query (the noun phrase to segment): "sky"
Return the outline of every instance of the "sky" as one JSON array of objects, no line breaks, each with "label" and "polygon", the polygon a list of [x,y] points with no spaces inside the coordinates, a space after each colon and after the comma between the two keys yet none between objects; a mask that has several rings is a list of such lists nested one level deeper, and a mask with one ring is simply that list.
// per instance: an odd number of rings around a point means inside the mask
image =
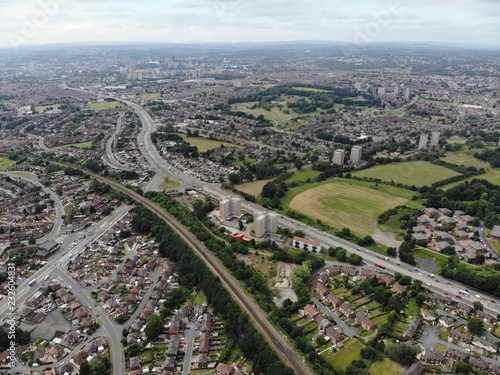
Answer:
[{"label": "sky", "polygon": [[314,40],[339,41],[358,44],[377,42],[428,42],[500,47],[500,0],[277,0],[0,0],[0,47],[60,43],[87,42],[243,42]]}]

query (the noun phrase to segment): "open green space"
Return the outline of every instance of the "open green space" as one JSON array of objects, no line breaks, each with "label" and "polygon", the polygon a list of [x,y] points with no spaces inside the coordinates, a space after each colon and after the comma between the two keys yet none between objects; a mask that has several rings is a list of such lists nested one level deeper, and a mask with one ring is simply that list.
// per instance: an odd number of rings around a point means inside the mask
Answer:
[{"label": "open green space", "polygon": [[31,180],[35,178],[35,175],[29,172],[23,171],[14,171],[16,172],[12,172],[12,174],[17,175],[26,179],[27,179]]},{"label": "open green space", "polygon": [[381,111],[377,111],[377,113],[375,114],[382,115],[390,115],[403,116],[404,114],[404,112],[400,110],[385,110]]},{"label": "open green space", "polygon": [[328,90],[314,88],[304,87],[293,87],[293,89],[298,90],[304,91],[319,92],[328,92]]},{"label": "open green space", "polygon": [[396,240],[402,240],[406,232],[406,228],[401,228],[401,218],[406,215],[412,216],[413,210],[406,208],[399,208],[397,214],[391,216],[385,223],[381,224],[379,223],[377,224],[380,229],[385,232],[391,232],[396,233]]},{"label": "open green space", "polygon": [[410,162],[395,163],[375,166],[371,168],[354,172],[351,174],[361,178],[365,177],[370,178],[376,178],[388,182],[401,183],[405,185],[425,186],[444,179],[459,175],[459,173],[447,168],[423,161],[414,161]]},{"label": "open green space", "polygon": [[388,358],[385,358],[381,360],[373,363],[369,370],[370,375],[397,375],[403,373],[404,369],[400,364]]},{"label": "open green space", "polygon": [[258,103],[256,102],[245,102],[231,105],[231,111],[241,111],[254,116],[257,117],[261,115],[265,118],[278,124],[283,124],[287,122],[287,121],[291,121],[293,116],[290,114],[294,113],[290,111],[289,115],[279,108],[275,106],[271,107],[270,110],[266,110],[260,107],[257,107]]},{"label": "open green space", "polygon": [[192,146],[196,146],[198,148],[198,152],[202,152],[221,147],[221,143],[225,147],[234,147],[241,148],[242,146],[226,142],[222,142],[220,141],[197,137],[189,137],[185,134],[179,134],[182,138]]},{"label": "open green space", "polygon": [[363,236],[372,234],[377,217],[383,212],[398,205],[406,205],[421,208],[420,202],[411,200],[415,193],[409,190],[383,184],[378,184],[362,181],[335,178],[317,184],[301,186],[291,189],[283,199],[283,205],[314,219],[318,219],[331,226],[338,229],[348,226],[355,234]]},{"label": "open green space", "polygon": [[150,93],[140,94],[139,97],[145,100],[154,100],[159,99],[161,98],[161,94],[159,92],[157,93]]},{"label": "open green space", "polygon": [[311,167],[308,167],[294,173],[291,177],[286,180],[287,183],[299,181],[300,182],[306,181],[309,177],[311,179],[320,174],[320,172],[312,169]]},{"label": "open green space", "polygon": [[0,158],[0,171],[4,171],[8,168],[16,163],[16,162],[7,158],[3,157],[4,158]]},{"label": "open green space", "polygon": [[246,182],[235,185],[235,188],[246,193],[254,196],[258,196],[262,191],[263,186],[268,182],[272,181],[272,179],[268,179],[264,180],[257,180],[249,182]]},{"label": "open green space", "polygon": [[335,369],[344,370],[350,365],[352,361],[361,358],[360,352],[365,346],[364,344],[355,338],[352,338],[345,342],[344,341],[345,348],[340,350],[336,353],[330,354],[325,357],[327,361],[333,365]]},{"label": "open green space", "polygon": [[473,166],[478,168],[482,168],[489,169],[490,167],[489,163],[480,160],[474,157],[470,152],[462,151],[458,151],[456,152],[448,152],[445,156],[441,158],[441,160],[459,165],[467,166]]},{"label": "open green space", "polygon": [[160,190],[164,190],[173,189],[178,187],[181,185],[177,182],[172,180],[166,180],[162,182],[159,187]]},{"label": "open green space", "polygon": [[440,188],[446,190],[463,183],[466,181],[471,181],[475,179],[487,180],[489,182],[495,185],[500,185],[500,169],[490,169],[484,174],[483,174],[477,176],[473,176],[464,180],[445,185]]},{"label": "open green space", "polygon": [[60,149],[58,148],[65,147],[74,147],[84,149],[88,149],[92,148],[93,144],[93,142],[94,141],[90,140],[85,142],[66,144],[61,146],[54,147],[53,150]]},{"label": "open green space", "polygon": [[105,102],[91,103],[87,104],[89,108],[97,111],[109,109],[113,109],[118,107],[120,108],[125,107],[125,105],[117,101],[107,102],[106,100]]},{"label": "open green space", "polygon": [[42,112],[47,109],[50,108],[54,109],[58,109],[62,104],[51,104],[53,105],[39,106],[35,106],[35,111],[38,112]]}]

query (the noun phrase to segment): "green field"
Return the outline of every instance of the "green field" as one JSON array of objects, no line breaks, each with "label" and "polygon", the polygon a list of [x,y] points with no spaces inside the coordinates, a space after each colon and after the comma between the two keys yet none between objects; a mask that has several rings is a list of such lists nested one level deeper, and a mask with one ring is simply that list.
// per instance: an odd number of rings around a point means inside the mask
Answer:
[{"label": "green field", "polygon": [[104,102],[92,103],[88,104],[89,108],[97,111],[109,109],[113,109],[117,107],[121,107],[119,108],[125,107],[125,105],[117,101],[114,101],[110,102]]},{"label": "green field", "polygon": [[16,162],[7,158],[0,158],[0,171],[4,171],[8,169],[7,168],[15,164]]},{"label": "green field", "polygon": [[198,152],[202,152],[220,147],[222,143],[226,147],[235,147],[239,148],[243,147],[232,143],[218,141],[205,138],[193,137],[189,137],[185,134],[179,134],[182,138],[192,146],[196,146],[198,148]]},{"label": "green field", "polygon": [[360,181],[335,178],[312,186],[308,185],[290,189],[283,201],[283,206],[290,208],[314,219],[318,219],[335,228],[340,229],[347,226],[356,234],[361,236],[370,235],[375,221],[380,214],[389,209],[399,205],[407,205],[412,207],[421,208],[420,202],[411,200],[415,192],[393,186]]},{"label": "green field", "polygon": [[28,179],[30,180],[35,178],[36,176],[33,174],[29,172],[23,171],[14,171],[16,172],[12,172],[12,174],[17,175],[26,179]]},{"label": "green field", "polygon": [[460,152],[448,152],[445,157],[441,158],[441,160],[459,165],[467,166],[473,166],[478,168],[482,168],[489,169],[490,167],[489,163],[477,159],[469,152],[458,151]]},{"label": "green field", "polygon": [[178,182],[170,180],[166,181],[164,181],[160,184],[159,189],[162,190],[167,190],[176,188],[180,186],[180,185]]},{"label": "green field", "polygon": [[293,87],[293,89],[298,90],[304,91],[319,92],[330,92],[327,90],[314,88],[302,87]]},{"label": "green field", "polygon": [[145,100],[154,100],[159,99],[161,98],[161,94],[159,92],[157,93],[152,93],[140,94],[139,97]]},{"label": "green field", "polygon": [[287,183],[298,181],[303,182],[301,181],[305,181],[309,178],[312,178],[311,179],[320,174],[320,172],[312,169],[313,168],[305,168],[303,169],[295,172],[293,176],[286,180]]},{"label": "green field", "polygon": [[401,365],[394,361],[387,358],[381,360],[373,363],[369,370],[370,375],[398,375],[403,373],[405,369]]},{"label": "green field", "polygon": [[88,149],[92,148],[93,142],[92,140],[88,141],[79,143],[66,144],[61,146],[58,146],[53,148],[54,150],[58,149],[62,147],[74,147],[84,149]]},{"label": "green field", "polygon": [[490,169],[484,174],[476,176],[473,176],[464,180],[452,183],[441,187],[442,189],[446,190],[463,183],[466,181],[471,181],[475,179],[479,179],[486,180],[491,183],[495,185],[500,185],[500,169]]},{"label": "green field", "polygon": [[257,180],[250,182],[246,182],[239,184],[235,185],[235,188],[248,194],[255,196],[255,197],[259,195],[262,191],[263,186],[268,182],[272,181],[272,179],[268,179],[264,180]]},{"label": "green field", "polygon": [[430,185],[435,182],[451,177],[459,175],[460,174],[450,169],[423,161],[413,161],[411,162],[395,163],[377,166],[364,170],[353,172],[352,175],[359,177],[378,178],[383,181],[399,183],[407,185],[414,185],[418,187],[423,186]]},{"label": "green field", "polygon": [[35,106],[35,111],[38,112],[42,112],[48,108],[57,109],[62,105],[60,104],[52,104],[54,105],[39,106]]},{"label": "green field", "polygon": [[360,351],[366,346],[354,337],[344,343],[345,347],[337,352],[332,354],[326,355],[326,360],[332,364],[336,370],[344,370],[350,365],[352,361],[361,358]]},{"label": "green field", "polygon": [[265,118],[278,124],[283,124],[287,122],[292,120],[292,116],[283,112],[283,111],[276,107],[272,107],[269,111],[259,107],[251,109],[251,107],[259,103],[255,102],[245,102],[231,105],[231,110],[236,111],[241,111],[255,116],[256,117],[262,114]]}]

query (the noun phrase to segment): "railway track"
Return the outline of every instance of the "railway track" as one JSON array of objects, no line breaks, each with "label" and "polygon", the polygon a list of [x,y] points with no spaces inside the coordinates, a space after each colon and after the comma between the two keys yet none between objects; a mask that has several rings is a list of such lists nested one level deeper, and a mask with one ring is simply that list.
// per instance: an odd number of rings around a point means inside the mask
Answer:
[{"label": "railway track", "polygon": [[173,217],[158,206],[141,195],[113,181],[108,180],[98,175],[90,174],[93,178],[109,185],[134,199],[155,213],[169,224],[197,253],[221,280],[225,286],[240,305],[249,315],[255,324],[257,328],[264,336],[268,342],[276,351],[281,358],[294,370],[295,374],[302,375],[313,375],[312,371],[290,346],[286,339],[281,334],[267,319],[265,315],[258,305],[247,295],[242,290],[236,280],[232,277],[215,256],[209,251],[205,247],[188,229],[181,224]]}]

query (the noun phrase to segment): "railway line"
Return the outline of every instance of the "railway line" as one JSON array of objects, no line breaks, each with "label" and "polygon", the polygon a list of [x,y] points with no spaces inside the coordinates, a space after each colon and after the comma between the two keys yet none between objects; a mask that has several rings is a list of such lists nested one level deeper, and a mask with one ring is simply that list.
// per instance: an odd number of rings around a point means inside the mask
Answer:
[{"label": "railway line", "polygon": [[255,324],[257,328],[264,336],[270,345],[275,349],[277,353],[293,370],[297,375],[313,375],[312,371],[291,347],[287,341],[282,335],[267,319],[264,313],[252,299],[244,293],[238,283],[228,272],[214,255],[204,247],[204,245],[185,227],[169,214],[152,202],[135,192],[113,181],[108,180],[98,175],[88,173],[94,178],[109,185],[134,199],[155,213],[169,224],[197,253],[221,280],[225,286],[240,305],[249,315]]}]

